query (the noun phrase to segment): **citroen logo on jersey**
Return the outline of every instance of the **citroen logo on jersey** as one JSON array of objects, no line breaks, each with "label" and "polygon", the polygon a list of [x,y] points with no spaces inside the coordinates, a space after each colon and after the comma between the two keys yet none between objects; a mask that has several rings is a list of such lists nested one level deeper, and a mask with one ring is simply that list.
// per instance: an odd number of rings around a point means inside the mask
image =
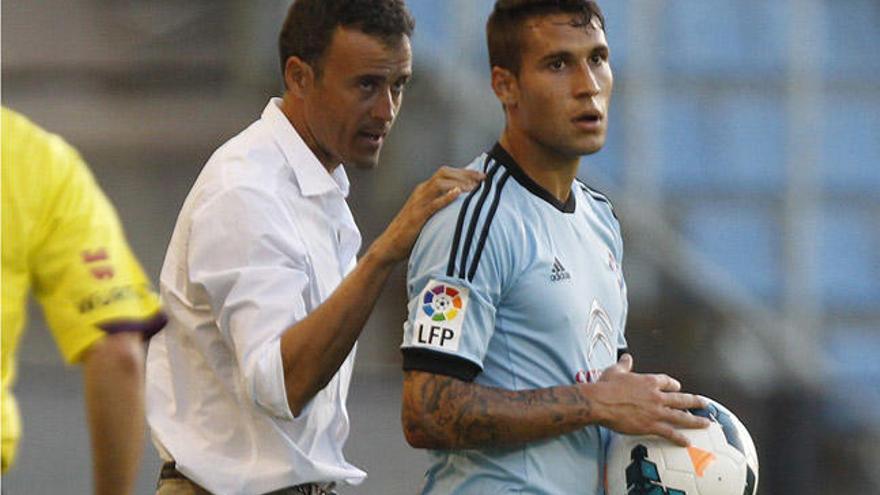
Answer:
[{"label": "citroen logo on jersey", "polygon": [[551,282],[557,282],[565,280],[571,279],[571,275],[562,264],[558,258],[559,257],[554,257],[554,262],[551,271],[551,276],[550,278]]},{"label": "citroen logo on jersey", "polygon": [[604,368],[614,363],[616,359],[616,333],[608,315],[597,299],[593,299],[590,314],[586,330],[587,337],[586,356],[586,363],[593,368],[588,370],[580,369],[575,374],[575,382],[580,383],[592,383],[598,381]]},{"label": "citroen logo on jersey", "polygon": [[599,349],[604,349],[612,359],[616,355],[615,351],[613,326],[607,313],[598,301],[594,299],[591,307],[591,311],[587,330],[588,338],[588,359],[592,364],[595,352]]}]

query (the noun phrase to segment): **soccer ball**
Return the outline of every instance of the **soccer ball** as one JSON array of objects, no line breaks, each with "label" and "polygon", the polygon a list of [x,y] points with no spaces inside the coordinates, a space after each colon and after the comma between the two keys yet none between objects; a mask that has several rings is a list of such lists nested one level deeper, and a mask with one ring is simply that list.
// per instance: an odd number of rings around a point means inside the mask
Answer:
[{"label": "soccer ball", "polygon": [[755,495],[758,483],[758,461],[754,443],[743,425],[731,412],[715,401],[710,400],[708,408],[689,411],[694,414],[708,418],[713,423],[706,429],[681,430],[691,442],[691,446],[687,448],[680,447],[667,440],[652,436],[630,436],[613,433],[607,452],[606,463],[607,495]]}]

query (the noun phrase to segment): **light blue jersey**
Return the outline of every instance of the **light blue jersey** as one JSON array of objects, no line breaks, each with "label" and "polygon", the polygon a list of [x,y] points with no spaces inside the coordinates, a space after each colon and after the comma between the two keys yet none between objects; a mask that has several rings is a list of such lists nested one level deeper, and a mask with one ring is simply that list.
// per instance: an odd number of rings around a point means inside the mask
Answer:
[{"label": "light blue jersey", "polygon": [[[513,390],[535,389],[597,380],[600,371],[616,362],[619,350],[625,347],[626,289],[620,265],[622,245],[618,222],[606,197],[577,181],[565,205],[529,178],[499,144],[492,151],[467,167],[486,171],[487,177],[481,187],[436,214],[424,228],[414,248],[408,268],[409,317],[405,324],[403,344],[404,368],[448,375],[487,386]],[[460,494],[602,494],[605,431],[598,427],[590,427],[557,437],[506,449],[430,451],[434,463],[427,472],[424,493],[441,495]]]}]

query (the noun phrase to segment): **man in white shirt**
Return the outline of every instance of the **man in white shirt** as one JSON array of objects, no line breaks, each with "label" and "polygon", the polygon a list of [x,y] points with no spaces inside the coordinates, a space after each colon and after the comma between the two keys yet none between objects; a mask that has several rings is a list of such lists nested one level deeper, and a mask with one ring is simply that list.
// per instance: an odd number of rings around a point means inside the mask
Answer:
[{"label": "man in white shirt", "polygon": [[182,207],[160,277],[161,294],[168,311],[169,325],[150,342],[147,363],[147,417],[158,449],[165,460],[157,494],[239,494],[288,493],[331,494],[335,483],[359,484],[366,474],[344,460],[342,449],[350,428],[345,404],[358,337],[394,264],[405,258],[426,219],[484,178],[477,172],[442,168],[428,181],[418,186],[394,220],[357,261],[361,238],[345,199],[350,185],[341,163],[370,168],[377,164],[380,149],[400,107],[403,89],[411,74],[411,37],[413,21],[402,0],[295,0],[280,35],[280,52],[285,84],[284,98],[271,99],[259,120],[218,149],[205,166]]}]

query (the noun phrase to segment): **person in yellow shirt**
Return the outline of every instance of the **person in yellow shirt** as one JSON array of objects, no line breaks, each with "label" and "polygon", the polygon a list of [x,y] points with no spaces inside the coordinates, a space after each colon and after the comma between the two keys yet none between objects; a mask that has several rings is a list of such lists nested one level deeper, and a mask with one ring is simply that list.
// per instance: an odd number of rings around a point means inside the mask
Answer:
[{"label": "person in yellow shirt", "polygon": [[91,433],[95,494],[126,494],[132,491],[143,449],[144,418],[143,411],[143,340],[162,328],[166,321],[150,283],[128,246],[115,211],[77,151],[59,137],[45,131],[20,114],[2,108],[2,270],[2,394],[2,472],[13,463],[22,423],[12,391],[16,369],[16,350],[26,324],[26,301],[31,290],[42,306],[48,325],[66,363],[82,363],[87,416]]}]

